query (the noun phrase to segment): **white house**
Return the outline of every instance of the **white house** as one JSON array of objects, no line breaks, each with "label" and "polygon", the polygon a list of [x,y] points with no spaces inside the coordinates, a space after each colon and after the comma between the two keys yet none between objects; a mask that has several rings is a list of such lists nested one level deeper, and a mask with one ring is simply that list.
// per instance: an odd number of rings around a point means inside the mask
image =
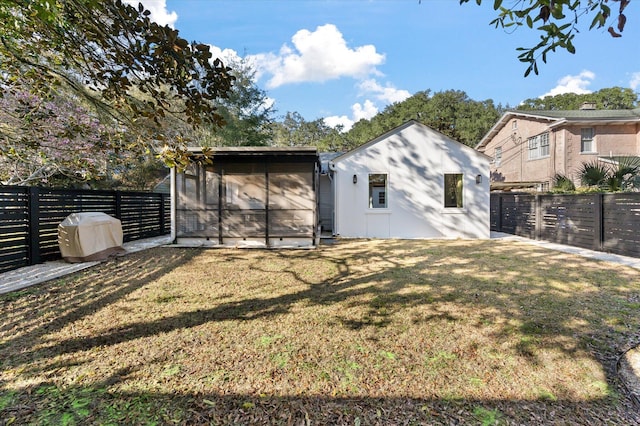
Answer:
[{"label": "white house", "polygon": [[489,184],[490,158],[416,121],[412,120],[353,150],[338,156],[330,162],[334,182],[335,214],[333,233],[342,237],[399,238],[490,238],[490,193]]}]

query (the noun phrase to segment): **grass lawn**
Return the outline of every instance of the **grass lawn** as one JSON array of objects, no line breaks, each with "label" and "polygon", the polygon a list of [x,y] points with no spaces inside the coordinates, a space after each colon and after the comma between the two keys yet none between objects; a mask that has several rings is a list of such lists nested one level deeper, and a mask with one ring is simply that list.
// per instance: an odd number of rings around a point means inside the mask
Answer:
[{"label": "grass lawn", "polygon": [[640,271],[511,241],[345,241],[315,250],[284,251],[157,248],[111,260],[76,274],[21,291],[0,296],[0,424],[369,424],[640,424],[640,415],[616,379],[615,366],[620,353],[640,338]]}]

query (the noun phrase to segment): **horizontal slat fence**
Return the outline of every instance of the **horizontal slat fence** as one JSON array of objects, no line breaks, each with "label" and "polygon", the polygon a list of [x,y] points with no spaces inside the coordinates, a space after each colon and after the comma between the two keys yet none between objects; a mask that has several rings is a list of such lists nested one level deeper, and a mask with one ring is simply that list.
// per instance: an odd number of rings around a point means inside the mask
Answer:
[{"label": "horizontal slat fence", "polygon": [[640,194],[636,193],[627,193],[625,194],[606,194],[603,199],[603,245],[605,250],[614,253],[623,254],[634,257],[640,257]]},{"label": "horizontal slat fence", "polygon": [[640,193],[592,194],[536,194],[496,193],[491,195],[491,218],[490,223],[492,231],[504,232],[529,238],[634,257],[640,257]]},{"label": "horizontal slat fence", "polygon": [[29,193],[22,188],[14,188],[0,187],[0,272],[23,266],[28,264],[29,252],[29,234],[30,230],[29,225]]},{"label": "horizontal slat fence", "polygon": [[14,187],[0,186],[0,272],[61,258],[57,238],[57,226],[71,213],[95,211],[103,212],[121,220],[125,242],[168,234],[170,230],[170,199],[169,194],[139,192],[117,191],[70,190],[28,187]]}]

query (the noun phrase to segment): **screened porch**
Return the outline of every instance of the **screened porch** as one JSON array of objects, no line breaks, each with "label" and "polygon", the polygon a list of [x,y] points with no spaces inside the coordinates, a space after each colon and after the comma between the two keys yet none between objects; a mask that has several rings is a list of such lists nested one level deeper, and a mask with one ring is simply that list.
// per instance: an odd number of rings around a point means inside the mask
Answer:
[{"label": "screened porch", "polygon": [[307,247],[316,245],[317,217],[317,179],[318,157],[315,149],[306,148],[290,149],[272,148],[230,149],[214,150],[213,163],[207,164],[194,152],[194,162],[182,173],[175,173],[175,210],[174,227],[176,242],[226,246],[253,247]]}]

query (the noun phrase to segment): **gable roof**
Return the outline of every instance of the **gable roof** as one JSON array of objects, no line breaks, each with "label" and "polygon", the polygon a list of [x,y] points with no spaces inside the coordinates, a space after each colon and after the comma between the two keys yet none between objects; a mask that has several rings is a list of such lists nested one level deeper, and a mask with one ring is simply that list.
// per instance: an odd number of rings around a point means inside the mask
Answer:
[{"label": "gable roof", "polygon": [[511,111],[505,112],[495,125],[493,126],[476,146],[476,149],[482,148],[513,118],[518,118],[537,120],[548,121],[550,128],[558,127],[567,124],[617,124],[640,123],[640,108],[635,109],[617,110],[558,110],[524,111]]},{"label": "gable roof", "polygon": [[464,144],[449,137],[413,119],[412,119],[404,123],[361,145],[334,158],[331,162],[338,162],[358,152],[366,149],[372,146],[394,134],[398,133],[412,126],[418,126],[428,131],[441,136],[444,139],[449,142],[459,145],[469,153],[473,155],[479,155],[483,157],[487,157],[485,154],[475,150],[474,148]]}]

